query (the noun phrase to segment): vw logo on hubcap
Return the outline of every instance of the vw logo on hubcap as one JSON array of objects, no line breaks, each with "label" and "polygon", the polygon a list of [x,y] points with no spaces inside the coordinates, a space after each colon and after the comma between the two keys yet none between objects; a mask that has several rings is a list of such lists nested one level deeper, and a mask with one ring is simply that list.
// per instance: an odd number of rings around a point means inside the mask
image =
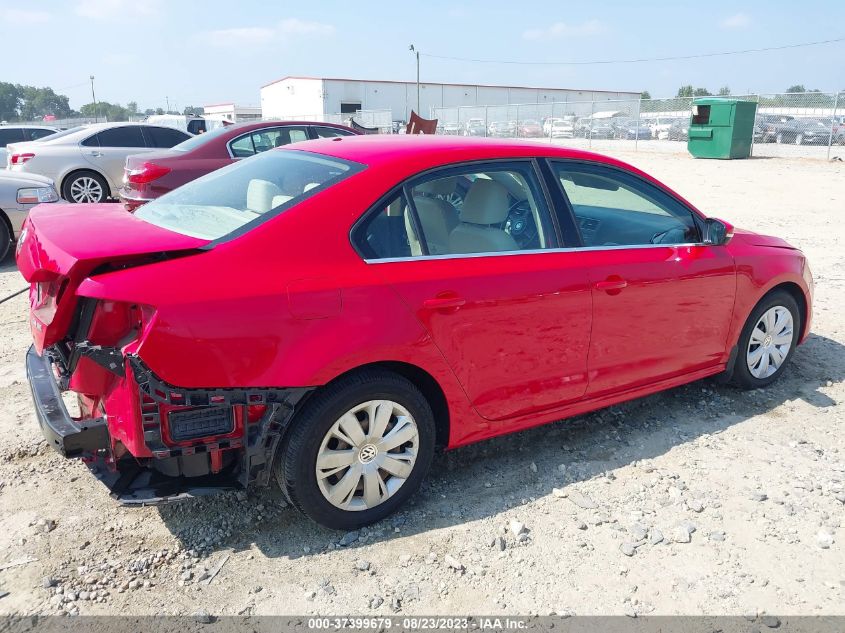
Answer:
[{"label": "vw logo on hubcap", "polygon": [[359,459],[361,463],[366,464],[372,461],[376,457],[378,453],[378,449],[372,444],[367,444],[360,449],[359,455]]}]

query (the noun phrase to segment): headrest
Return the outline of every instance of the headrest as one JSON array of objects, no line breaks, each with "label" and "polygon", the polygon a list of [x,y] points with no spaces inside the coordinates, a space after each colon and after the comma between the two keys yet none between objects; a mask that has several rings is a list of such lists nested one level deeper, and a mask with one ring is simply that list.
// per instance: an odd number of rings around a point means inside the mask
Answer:
[{"label": "headrest", "polygon": [[508,216],[509,206],[508,192],[506,188],[496,181],[485,179],[477,179],[472,183],[464,200],[460,215],[461,222],[486,225],[499,224],[505,221]]},{"label": "headrest", "polygon": [[258,179],[251,179],[248,184],[246,205],[248,209],[260,213],[265,213],[273,207],[273,198],[283,193],[277,185],[269,181]]},{"label": "headrest", "polygon": [[427,195],[442,195],[446,196],[455,192],[456,184],[456,177],[447,177],[426,182],[414,187],[415,193]]}]

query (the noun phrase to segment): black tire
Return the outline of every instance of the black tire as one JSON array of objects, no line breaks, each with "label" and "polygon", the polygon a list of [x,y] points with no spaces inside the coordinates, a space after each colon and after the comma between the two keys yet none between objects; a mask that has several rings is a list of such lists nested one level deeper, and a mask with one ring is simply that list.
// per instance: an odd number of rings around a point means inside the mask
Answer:
[{"label": "black tire", "polygon": [[[434,452],[436,432],[431,406],[417,387],[401,376],[384,370],[364,370],[341,378],[325,387],[311,397],[292,422],[292,429],[281,446],[274,465],[275,479],[293,506],[304,514],[325,527],[340,530],[354,530],[381,520],[395,511],[417,491],[430,467]],[[324,438],[337,420],[356,406],[370,400],[391,400],[403,406],[416,421],[419,441],[417,457],[410,475],[392,496],[373,508],[361,510],[344,510],[335,506],[325,498],[318,485],[316,471],[317,456]]]},{"label": "black tire", "polygon": [[12,250],[13,241],[11,233],[4,217],[2,217],[2,212],[0,212],[0,263],[4,262]]},{"label": "black tire", "polygon": [[[765,296],[754,308],[745,324],[738,340],[737,355],[731,380],[734,385],[743,389],[755,389],[767,386],[779,377],[790,360],[794,352],[802,330],[802,321],[799,307],[792,295],[783,290],[777,290]],[[751,372],[746,359],[749,344],[753,330],[764,313],[773,308],[778,306],[786,308],[791,314],[793,321],[793,331],[791,344],[785,359],[778,369],[770,376],[763,378],[757,378]]]},{"label": "black tire", "polygon": [[65,179],[62,185],[62,197],[65,201],[74,203],[83,201],[75,199],[72,190],[74,183],[83,179],[88,178],[93,179],[100,187],[101,195],[96,199],[89,202],[105,202],[108,198],[110,194],[110,189],[105,179],[99,174],[93,171],[85,170],[81,170],[73,173]]}]

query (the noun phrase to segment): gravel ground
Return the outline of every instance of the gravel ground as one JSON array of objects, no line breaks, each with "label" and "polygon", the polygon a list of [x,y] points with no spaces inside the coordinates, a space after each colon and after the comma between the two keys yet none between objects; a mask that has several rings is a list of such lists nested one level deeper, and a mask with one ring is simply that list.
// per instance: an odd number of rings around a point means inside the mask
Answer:
[{"label": "gravel ground", "polygon": [[[845,442],[841,428],[845,418],[845,266],[845,165],[811,160],[696,161],[684,156],[639,153],[619,156],[656,175],[708,212],[750,229],[781,235],[806,251],[818,281],[813,332],[779,382],[763,392],[740,392],[707,380],[581,417],[438,456],[429,480],[405,511],[368,530],[345,535],[320,528],[288,508],[275,490],[234,494],[159,508],[124,509],[116,505],[81,463],[62,459],[42,443],[31,409],[22,358],[29,343],[24,295],[0,305],[0,597],[0,613],[163,614],[535,613],[620,614],[845,614]],[[25,285],[12,263],[0,267],[0,298]]]}]

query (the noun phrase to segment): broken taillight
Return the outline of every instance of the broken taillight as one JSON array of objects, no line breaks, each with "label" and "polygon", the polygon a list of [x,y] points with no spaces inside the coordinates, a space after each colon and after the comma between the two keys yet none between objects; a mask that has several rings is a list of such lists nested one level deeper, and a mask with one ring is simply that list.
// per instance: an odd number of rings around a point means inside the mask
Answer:
[{"label": "broken taillight", "polygon": [[88,340],[98,345],[121,347],[135,338],[151,320],[154,310],[148,306],[105,300],[98,303],[93,315],[87,334]]},{"label": "broken taillight", "polygon": [[39,281],[31,284],[30,293],[30,297],[32,313],[42,325],[50,325],[55,315],[60,297],[67,280],[61,277],[55,277],[47,281]]}]

